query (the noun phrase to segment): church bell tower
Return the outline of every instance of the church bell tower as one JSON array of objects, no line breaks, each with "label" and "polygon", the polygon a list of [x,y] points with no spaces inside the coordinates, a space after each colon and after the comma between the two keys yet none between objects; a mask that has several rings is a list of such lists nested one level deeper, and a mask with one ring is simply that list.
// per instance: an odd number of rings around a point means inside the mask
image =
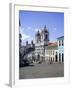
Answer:
[{"label": "church bell tower", "polygon": [[45,45],[47,45],[49,41],[49,32],[47,28],[46,29],[46,25],[45,25],[41,33],[41,42]]}]

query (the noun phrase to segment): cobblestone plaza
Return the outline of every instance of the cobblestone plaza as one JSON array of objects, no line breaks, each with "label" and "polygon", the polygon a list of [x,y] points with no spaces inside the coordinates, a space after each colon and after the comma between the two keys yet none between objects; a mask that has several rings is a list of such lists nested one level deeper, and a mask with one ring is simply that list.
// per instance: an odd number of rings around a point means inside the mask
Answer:
[{"label": "cobblestone plaza", "polygon": [[64,77],[64,64],[63,63],[59,64],[60,63],[50,64],[44,63],[42,64],[33,64],[29,66],[18,68],[20,69],[19,72],[19,79],[26,79],[39,78],[48,78],[53,77],[51,78],[56,77]]}]

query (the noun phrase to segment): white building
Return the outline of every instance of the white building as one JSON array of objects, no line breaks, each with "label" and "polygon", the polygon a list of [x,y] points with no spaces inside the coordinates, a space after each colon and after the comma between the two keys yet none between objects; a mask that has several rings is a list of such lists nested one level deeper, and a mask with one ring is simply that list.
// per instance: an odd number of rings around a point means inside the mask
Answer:
[{"label": "white building", "polygon": [[58,46],[57,42],[53,42],[55,43],[48,43],[48,44],[45,49],[45,61],[50,62],[48,61],[54,62],[58,62]]},{"label": "white building", "polygon": [[64,36],[59,37],[57,38],[58,42],[58,61],[60,62],[64,62]]}]

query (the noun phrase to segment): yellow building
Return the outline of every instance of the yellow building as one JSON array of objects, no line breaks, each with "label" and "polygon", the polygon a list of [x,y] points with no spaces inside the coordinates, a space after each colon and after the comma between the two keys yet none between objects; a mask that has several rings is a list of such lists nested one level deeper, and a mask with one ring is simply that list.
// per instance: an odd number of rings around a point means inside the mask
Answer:
[{"label": "yellow building", "polygon": [[47,46],[45,48],[45,61],[49,62],[50,61],[54,62],[58,62],[58,46],[57,42],[51,43],[49,42]]}]

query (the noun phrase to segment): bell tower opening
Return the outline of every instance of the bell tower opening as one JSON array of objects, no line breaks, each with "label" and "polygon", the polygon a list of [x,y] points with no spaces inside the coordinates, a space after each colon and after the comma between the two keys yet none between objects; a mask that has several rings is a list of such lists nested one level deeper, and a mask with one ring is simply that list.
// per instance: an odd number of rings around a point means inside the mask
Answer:
[{"label": "bell tower opening", "polygon": [[45,44],[48,44],[49,38],[49,32],[45,24],[43,31],[44,41]]},{"label": "bell tower opening", "polygon": [[46,33],[45,38],[46,41],[48,37],[48,36]]}]

